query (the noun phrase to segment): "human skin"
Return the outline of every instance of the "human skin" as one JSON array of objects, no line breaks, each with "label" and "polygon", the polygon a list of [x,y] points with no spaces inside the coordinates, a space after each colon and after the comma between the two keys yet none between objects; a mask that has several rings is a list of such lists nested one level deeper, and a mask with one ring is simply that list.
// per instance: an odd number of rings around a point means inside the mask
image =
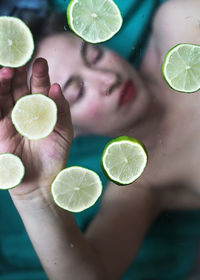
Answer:
[{"label": "human skin", "polygon": [[[57,84],[50,85],[46,62],[40,58],[33,64],[31,83],[31,92],[41,92],[48,95],[56,101],[60,113],[58,123],[53,134],[44,140],[36,142],[27,141],[16,133],[10,121],[10,112],[13,106],[13,101],[27,93],[26,74],[24,68],[16,70],[6,68],[0,71],[0,102],[1,106],[0,137],[0,152],[13,152],[21,157],[27,170],[25,179],[19,187],[10,191],[11,196],[19,212],[43,266],[50,279],[66,279],[66,274],[69,279],[120,279],[123,274],[135,257],[142,241],[149,227],[158,214],[167,209],[196,209],[200,207],[199,190],[200,175],[198,168],[200,161],[198,152],[200,139],[199,124],[199,93],[187,94],[178,93],[169,88],[162,77],[161,68],[165,53],[172,47],[178,43],[185,42],[200,44],[198,13],[200,5],[199,0],[173,0],[163,5],[155,17],[150,43],[143,61],[139,75],[133,70],[134,83],[141,83],[141,95],[145,104],[138,109],[137,116],[133,116],[133,128],[128,121],[125,132],[145,142],[149,155],[149,163],[142,177],[136,181],[133,185],[123,188],[110,184],[103,198],[102,207],[96,218],[92,221],[84,235],[80,231],[76,224],[72,214],[57,207],[52,200],[50,192],[50,185],[54,176],[66,165],[70,144],[72,140],[72,129],[68,104],[63,95],[61,89],[63,85],[60,76],[54,82],[59,82],[61,87]],[[110,109],[103,113],[109,113],[115,101],[114,91],[108,98],[113,99],[108,105]],[[49,56],[50,79],[52,75],[51,61]],[[116,134],[120,127],[116,127],[112,133]],[[145,94],[152,96],[151,100],[145,98]],[[71,105],[72,119],[75,113]],[[125,126],[120,117],[119,124]],[[133,105],[137,104],[137,99]]]},{"label": "human skin", "polygon": [[[65,98],[69,101],[73,124],[76,134],[90,133],[101,134],[109,134],[118,133],[123,128],[134,124],[145,110],[150,99],[138,74],[130,65],[117,54],[105,48],[101,48],[96,45],[88,44],[70,32],[63,32],[58,34],[53,35],[46,38],[40,43],[36,57],[43,57],[48,61],[50,78],[52,83],[56,82],[60,84]],[[120,93],[124,85],[128,81],[132,81],[136,90],[136,94],[134,101],[119,107]]]}]

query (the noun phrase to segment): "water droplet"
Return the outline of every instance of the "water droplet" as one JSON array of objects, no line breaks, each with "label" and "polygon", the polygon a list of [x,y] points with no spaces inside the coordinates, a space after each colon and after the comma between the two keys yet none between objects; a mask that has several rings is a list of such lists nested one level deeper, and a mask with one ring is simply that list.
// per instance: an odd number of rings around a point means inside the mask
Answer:
[{"label": "water droplet", "polygon": [[72,248],[74,248],[74,244],[72,243],[70,243],[70,248],[74,249]]},{"label": "water droplet", "polygon": [[95,13],[93,13],[90,15],[94,18],[97,18],[99,16]]},{"label": "water droplet", "polygon": [[67,30],[67,26],[64,25],[64,30],[67,31],[68,29]]},{"label": "water droplet", "polygon": [[33,120],[38,120],[39,118],[39,116],[35,116],[34,115]]},{"label": "water droplet", "polygon": [[10,46],[14,45],[13,44],[12,40],[8,39],[8,45]]}]

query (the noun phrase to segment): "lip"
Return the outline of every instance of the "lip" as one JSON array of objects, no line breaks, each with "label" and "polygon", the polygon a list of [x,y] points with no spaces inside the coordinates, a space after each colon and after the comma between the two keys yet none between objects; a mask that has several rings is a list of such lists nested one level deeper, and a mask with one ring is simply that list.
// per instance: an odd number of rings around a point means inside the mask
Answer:
[{"label": "lip", "polygon": [[136,96],[136,89],[132,81],[130,80],[129,80],[123,84],[119,93],[119,101],[118,103],[119,107],[123,107],[132,101]]}]

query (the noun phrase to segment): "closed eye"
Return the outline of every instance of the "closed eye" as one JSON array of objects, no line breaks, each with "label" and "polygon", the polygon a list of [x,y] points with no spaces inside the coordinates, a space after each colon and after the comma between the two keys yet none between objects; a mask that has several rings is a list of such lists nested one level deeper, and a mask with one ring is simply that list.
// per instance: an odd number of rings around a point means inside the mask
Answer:
[{"label": "closed eye", "polygon": [[97,64],[103,56],[103,49],[95,45],[84,42],[83,41],[82,50],[81,48],[81,53],[83,60],[87,66],[91,66]]},{"label": "closed eye", "polygon": [[82,79],[78,76],[71,76],[66,82],[63,87],[63,91],[65,98],[70,102],[68,103],[73,104],[83,97],[84,93],[84,84]]}]

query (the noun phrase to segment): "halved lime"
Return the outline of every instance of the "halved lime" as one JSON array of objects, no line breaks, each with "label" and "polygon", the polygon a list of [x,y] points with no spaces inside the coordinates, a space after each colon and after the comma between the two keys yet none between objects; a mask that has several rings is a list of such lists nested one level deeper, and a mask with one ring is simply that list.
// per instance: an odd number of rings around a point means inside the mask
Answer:
[{"label": "halved lime", "polygon": [[137,139],[130,137],[126,136],[122,136],[117,138],[110,141],[106,146],[104,150],[103,155],[101,160],[102,168],[105,174],[109,179],[117,184],[122,185],[127,185],[133,183],[137,178],[141,176],[146,166],[148,157],[147,156],[147,152],[145,147],[143,143]]},{"label": "halved lime", "polygon": [[175,90],[187,93],[191,93],[200,90],[200,45],[188,44],[183,44],[179,44],[169,50],[165,57],[164,62],[162,68],[162,72],[165,79],[171,88]]},{"label": "halved lime", "polygon": [[67,9],[67,17],[69,25],[73,32],[75,33],[83,39],[91,43],[97,43],[102,42],[108,40],[116,34],[120,29],[122,25],[123,20],[120,11],[118,7],[113,0],[71,0],[71,1]]},{"label": "halved lime", "polygon": [[38,140],[47,137],[53,131],[57,121],[57,107],[55,102],[50,98],[42,94],[33,94],[24,96],[17,101],[12,111],[11,116],[12,121],[17,131],[22,135],[31,140]]},{"label": "halved lime", "polygon": [[53,198],[56,204],[60,207],[66,210],[73,212],[80,212],[92,206],[97,200],[100,196],[102,192],[102,185],[101,181],[99,177],[95,172],[85,168],[77,166],[73,166],[62,170],[56,177],[52,184],[51,190]]},{"label": "halved lime", "polygon": [[34,50],[34,43],[32,34],[30,30],[26,24],[21,20],[19,18],[6,16],[0,16],[0,65],[7,67],[12,67],[14,68],[22,66],[28,62],[31,58]]},{"label": "halved lime", "polygon": [[8,189],[13,188],[20,184],[23,178],[25,173],[25,169],[23,164],[20,158],[17,156],[13,154],[9,153],[3,153],[5,154],[0,154],[0,189]]}]

